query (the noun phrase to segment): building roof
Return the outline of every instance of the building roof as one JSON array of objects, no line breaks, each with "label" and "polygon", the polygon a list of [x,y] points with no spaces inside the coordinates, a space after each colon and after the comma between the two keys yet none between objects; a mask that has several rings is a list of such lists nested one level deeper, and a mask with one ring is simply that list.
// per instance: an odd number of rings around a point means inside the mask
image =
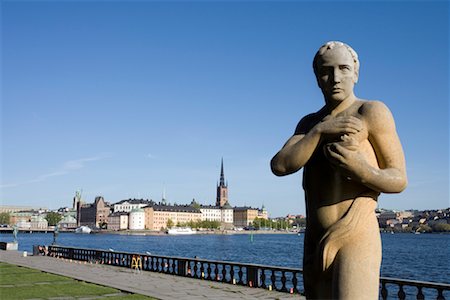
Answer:
[{"label": "building roof", "polygon": [[224,209],[233,209],[229,203],[227,202],[223,207],[211,205],[200,205],[200,209],[219,209],[217,210]]},{"label": "building roof", "polygon": [[202,212],[198,209],[191,206],[185,205],[149,205],[149,207],[151,207],[156,211],[162,211],[181,212],[200,213]]},{"label": "building roof", "polygon": [[121,212],[116,212],[109,214],[108,218],[109,217],[115,217],[123,215],[128,215],[128,214],[127,212],[119,211]]},{"label": "building roof", "polygon": [[143,204],[148,205],[156,203],[152,200],[145,199],[130,199],[132,198],[128,199],[122,200],[114,204],[115,205],[119,205],[124,203],[127,202],[131,204]]},{"label": "building roof", "polygon": [[236,207],[232,208],[236,211],[236,210],[238,211],[253,210],[258,210],[256,211],[260,210],[258,208],[254,208],[245,206],[241,207]]}]

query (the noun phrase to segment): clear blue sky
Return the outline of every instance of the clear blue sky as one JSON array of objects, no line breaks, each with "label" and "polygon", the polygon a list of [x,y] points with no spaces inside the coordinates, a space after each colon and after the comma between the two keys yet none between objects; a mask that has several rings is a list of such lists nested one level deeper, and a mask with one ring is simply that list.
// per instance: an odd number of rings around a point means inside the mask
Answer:
[{"label": "clear blue sky", "polygon": [[164,2],[148,1],[2,1],[1,5],[2,92],[1,107],[1,204],[55,207],[70,206],[76,190],[83,188],[83,197],[88,203],[101,194],[110,203],[129,198],[149,198],[160,201],[164,186],[168,202],[187,203],[194,199],[203,204],[214,204],[221,160],[223,156],[231,206],[266,206],[272,216],[305,213],[301,173],[279,178],[271,174],[269,164],[271,158],[292,134],[299,119],[306,114],[318,110],[323,104],[323,98],[316,84],[311,65],[314,54],[321,45],[331,39],[349,43],[359,53],[361,68],[356,93],[361,98],[383,100],[393,112],[406,157],[409,187],[401,194],[380,196],[379,207],[396,209],[433,209],[449,207],[449,5],[447,1],[339,2],[317,1],[249,1],[245,2],[189,1]]}]

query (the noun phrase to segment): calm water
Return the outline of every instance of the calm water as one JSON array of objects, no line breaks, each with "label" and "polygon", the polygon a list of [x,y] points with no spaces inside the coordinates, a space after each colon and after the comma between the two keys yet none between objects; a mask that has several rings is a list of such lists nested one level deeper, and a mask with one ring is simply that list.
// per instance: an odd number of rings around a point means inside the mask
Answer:
[{"label": "calm water", "polygon": [[[279,234],[253,235],[253,241],[249,235],[204,235],[182,236],[140,236],[105,234],[87,234],[61,233],[58,238],[58,245],[87,248],[106,249],[112,248],[117,251],[136,252],[144,253],[147,251],[155,255],[162,255],[188,257],[196,256],[206,259],[232,261],[289,267],[301,268],[303,241],[303,236]],[[415,235],[411,234],[382,234],[383,250],[383,258],[381,274],[383,276],[425,281],[443,282],[450,283],[450,235],[430,234]],[[20,250],[32,252],[32,245],[39,244],[51,245],[53,238],[52,234],[36,233],[32,234],[20,233],[18,237]],[[0,241],[12,241],[12,234],[0,234]]]}]

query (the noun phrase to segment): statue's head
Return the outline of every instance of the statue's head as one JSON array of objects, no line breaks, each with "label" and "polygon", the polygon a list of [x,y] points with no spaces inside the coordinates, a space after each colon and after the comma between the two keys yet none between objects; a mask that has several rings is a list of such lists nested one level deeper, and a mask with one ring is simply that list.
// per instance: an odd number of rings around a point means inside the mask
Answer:
[{"label": "statue's head", "polygon": [[359,62],[357,53],[349,46],[341,42],[332,41],[327,43],[320,47],[313,60],[313,67],[319,87],[320,87],[326,99],[342,101],[352,95],[354,86],[358,80],[359,68]]},{"label": "statue's head", "polygon": [[348,45],[342,42],[338,41],[329,41],[320,47],[315,56],[313,62],[313,67],[315,75],[317,76],[318,67],[321,62],[321,57],[328,51],[341,47],[345,48],[351,56],[353,60],[354,64],[354,71],[356,75],[357,78],[359,74],[359,68],[360,64],[359,62],[358,55],[355,50]]}]

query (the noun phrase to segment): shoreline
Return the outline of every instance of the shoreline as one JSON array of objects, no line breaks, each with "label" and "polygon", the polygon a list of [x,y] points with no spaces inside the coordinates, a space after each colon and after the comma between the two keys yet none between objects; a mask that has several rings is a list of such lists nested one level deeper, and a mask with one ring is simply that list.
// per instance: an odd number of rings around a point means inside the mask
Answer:
[{"label": "shoreline", "polygon": [[[240,235],[261,234],[298,234],[298,232],[286,231],[240,231],[226,230],[222,231],[220,230],[212,231],[208,231],[196,231],[196,233],[191,235],[237,235],[242,234]],[[113,231],[103,230],[101,231],[91,232],[94,234],[107,234],[130,235],[139,235],[162,236],[166,236],[170,235],[163,231],[141,230],[131,230]],[[178,236],[177,234],[173,236]]]}]

